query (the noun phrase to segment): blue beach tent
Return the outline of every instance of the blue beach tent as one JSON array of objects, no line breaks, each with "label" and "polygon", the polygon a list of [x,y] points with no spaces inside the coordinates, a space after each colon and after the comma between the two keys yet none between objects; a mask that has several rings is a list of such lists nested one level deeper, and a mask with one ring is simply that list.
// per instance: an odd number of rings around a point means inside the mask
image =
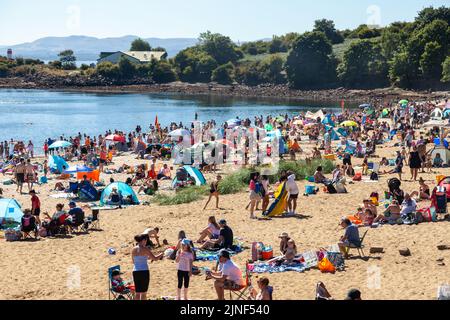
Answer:
[{"label": "blue beach tent", "polygon": [[69,166],[65,160],[62,157],[54,155],[50,155],[48,159],[48,166],[50,169],[52,173],[62,173],[65,169],[69,168]]},{"label": "blue beach tent", "polygon": [[[198,186],[206,185],[206,180],[203,174],[196,168],[191,166],[187,166],[187,165],[182,167],[187,173],[189,176],[195,180],[195,185]],[[178,182],[177,177],[175,177],[172,182],[172,189],[173,187],[174,189]]]},{"label": "blue beach tent", "polygon": [[100,205],[105,205],[108,200],[113,188],[116,188],[121,198],[126,198],[131,195],[134,204],[139,204],[139,201],[135,193],[132,188],[128,185],[122,182],[115,182],[113,183],[108,185],[103,191],[100,198]]},{"label": "blue beach tent", "polygon": [[322,124],[332,126],[330,127],[335,127],[335,123],[332,121],[331,116],[330,114],[327,114],[322,121]]},{"label": "blue beach tent", "polygon": [[15,221],[13,222],[21,223],[21,219],[23,215],[23,213],[21,207],[18,202],[14,199],[0,199],[0,222],[4,221],[6,222],[10,222]]}]

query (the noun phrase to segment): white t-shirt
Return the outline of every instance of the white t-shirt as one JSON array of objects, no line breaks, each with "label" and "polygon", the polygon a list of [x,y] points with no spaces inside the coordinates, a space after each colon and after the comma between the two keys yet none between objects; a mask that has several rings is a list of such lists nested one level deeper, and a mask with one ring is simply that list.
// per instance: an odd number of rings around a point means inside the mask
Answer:
[{"label": "white t-shirt", "polygon": [[235,283],[239,285],[245,285],[241,270],[240,269],[233,261],[229,260],[225,263],[221,265],[219,269],[222,273],[223,275],[227,276],[227,280],[233,281]]},{"label": "white t-shirt", "polygon": [[287,181],[286,184],[287,189],[288,193],[292,195],[296,195],[299,194],[299,189],[295,181],[295,175],[290,175],[292,176],[289,176]]}]

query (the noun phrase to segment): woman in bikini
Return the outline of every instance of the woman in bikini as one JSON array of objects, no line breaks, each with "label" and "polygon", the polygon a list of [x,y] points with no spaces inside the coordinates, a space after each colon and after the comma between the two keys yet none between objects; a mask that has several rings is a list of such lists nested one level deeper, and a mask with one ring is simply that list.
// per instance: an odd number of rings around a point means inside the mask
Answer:
[{"label": "woman in bikini", "polygon": [[208,199],[203,209],[204,210],[206,210],[206,208],[214,195],[215,199],[216,197],[216,209],[219,209],[219,184],[221,180],[222,176],[218,175],[215,181],[212,182],[210,186],[210,194]]}]

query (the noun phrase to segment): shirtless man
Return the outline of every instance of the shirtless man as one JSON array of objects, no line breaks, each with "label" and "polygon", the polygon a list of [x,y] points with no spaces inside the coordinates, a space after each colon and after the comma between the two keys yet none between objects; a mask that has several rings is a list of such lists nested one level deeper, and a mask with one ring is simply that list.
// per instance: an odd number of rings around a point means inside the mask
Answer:
[{"label": "shirtless man", "polygon": [[31,164],[31,160],[29,159],[28,158],[25,168],[26,179],[29,191],[29,192],[33,189],[33,185],[35,181],[36,174],[34,168],[35,167]]},{"label": "shirtless man", "polygon": [[16,191],[22,193],[23,184],[25,180],[25,173],[26,169],[25,165],[25,161],[22,157],[17,165],[16,164],[15,171],[15,175],[17,183],[17,187]]}]

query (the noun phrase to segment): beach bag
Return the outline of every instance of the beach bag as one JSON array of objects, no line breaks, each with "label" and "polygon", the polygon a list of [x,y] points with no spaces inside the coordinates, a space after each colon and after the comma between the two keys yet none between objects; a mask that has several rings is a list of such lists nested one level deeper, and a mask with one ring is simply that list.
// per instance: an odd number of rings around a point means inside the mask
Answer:
[{"label": "beach bag", "polygon": [[5,232],[5,237],[6,241],[19,241],[22,237],[22,233],[20,231],[16,231],[12,229],[7,229]]},{"label": "beach bag", "polygon": [[327,257],[324,257],[319,263],[318,267],[321,272],[324,273],[328,272],[333,273],[337,270]]},{"label": "beach bag", "polygon": [[421,214],[424,222],[431,222],[433,220],[432,217],[430,207],[428,208],[424,208],[417,211],[417,214]]},{"label": "beach bag", "polygon": [[361,181],[362,179],[362,173],[356,173],[353,178],[353,181]]},{"label": "beach bag", "polygon": [[376,172],[372,172],[370,176],[370,180],[374,181],[378,181],[378,174]]},{"label": "beach bag", "polygon": [[327,192],[331,194],[336,194],[337,192],[337,191],[333,184],[328,184],[327,186],[326,184],[327,190]]},{"label": "beach bag", "polygon": [[261,196],[262,197],[266,196],[265,195],[265,191],[262,184],[259,182],[258,181],[255,185],[255,193]]},{"label": "beach bag", "polygon": [[39,237],[47,237],[47,232],[46,228],[42,227],[38,230]]}]

